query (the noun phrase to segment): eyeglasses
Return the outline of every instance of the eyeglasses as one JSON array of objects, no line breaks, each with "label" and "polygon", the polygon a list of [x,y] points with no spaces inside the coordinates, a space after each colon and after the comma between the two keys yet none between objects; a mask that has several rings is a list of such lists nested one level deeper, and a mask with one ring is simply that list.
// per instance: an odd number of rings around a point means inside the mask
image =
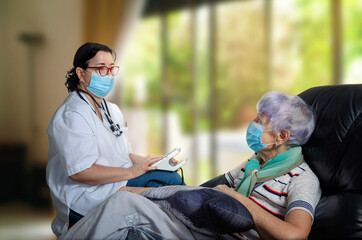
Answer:
[{"label": "eyeglasses", "polygon": [[103,66],[99,66],[95,67],[86,67],[89,68],[98,69],[96,70],[101,76],[105,76],[108,75],[109,72],[114,76],[118,74],[119,70],[119,66],[112,66],[108,68],[109,67]]}]

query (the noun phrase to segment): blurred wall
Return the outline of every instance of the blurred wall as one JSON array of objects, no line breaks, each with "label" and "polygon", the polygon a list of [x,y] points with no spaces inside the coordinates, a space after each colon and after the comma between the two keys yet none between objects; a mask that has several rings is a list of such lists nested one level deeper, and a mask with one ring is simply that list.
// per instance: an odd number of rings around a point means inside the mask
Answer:
[{"label": "blurred wall", "polygon": [[[64,85],[65,81],[66,70],[71,69],[74,53],[82,42],[82,0],[0,0],[0,131],[0,141],[1,145],[14,144],[26,144],[28,151],[28,156],[32,164],[45,164],[47,160],[48,142],[46,131],[47,126],[58,105],[62,102],[67,95],[67,91]],[[38,44],[32,45],[20,40],[19,36],[24,33],[28,35],[40,35],[44,40]]]}]

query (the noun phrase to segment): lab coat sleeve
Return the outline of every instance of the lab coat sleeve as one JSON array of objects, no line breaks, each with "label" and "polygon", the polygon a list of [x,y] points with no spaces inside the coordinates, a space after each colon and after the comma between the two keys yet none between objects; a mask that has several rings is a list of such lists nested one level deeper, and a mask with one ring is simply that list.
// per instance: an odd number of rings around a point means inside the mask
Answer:
[{"label": "lab coat sleeve", "polygon": [[70,176],[89,168],[98,159],[99,153],[96,136],[94,130],[91,126],[90,122],[85,119],[79,112],[71,111],[65,111],[60,119],[53,124],[53,135],[50,140],[54,141],[57,152],[59,154],[59,158],[68,176]]}]

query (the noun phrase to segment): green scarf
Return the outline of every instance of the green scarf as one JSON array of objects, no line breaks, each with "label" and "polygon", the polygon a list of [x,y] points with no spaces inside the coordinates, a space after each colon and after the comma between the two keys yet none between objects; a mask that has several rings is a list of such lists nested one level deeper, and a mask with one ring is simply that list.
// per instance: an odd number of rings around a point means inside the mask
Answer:
[{"label": "green scarf", "polygon": [[235,191],[239,192],[245,196],[249,196],[253,190],[254,186],[257,182],[264,182],[280,176],[284,175],[294,168],[300,165],[304,160],[300,146],[289,149],[287,152],[278,155],[274,158],[270,159],[267,163],[264,168],[260,169],[259,162],[260,158],[258,155],[253,159],[249,161],[245,168],[245,173],[243,178],[235,189]]}]

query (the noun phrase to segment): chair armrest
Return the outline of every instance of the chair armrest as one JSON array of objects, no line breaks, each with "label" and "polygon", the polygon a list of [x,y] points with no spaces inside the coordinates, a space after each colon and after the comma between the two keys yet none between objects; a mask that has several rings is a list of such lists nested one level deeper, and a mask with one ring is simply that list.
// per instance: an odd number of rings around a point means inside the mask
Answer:
[{"label": "chair armrest", "polygon": [[223,174],[221,175],[220,175],[200,185],[200,186],[204,187],[208,187],[212,188],[218,186],[216,185],[220,185],[224,184],[228,186],[229,187],[231,187],[224,174]]}]

